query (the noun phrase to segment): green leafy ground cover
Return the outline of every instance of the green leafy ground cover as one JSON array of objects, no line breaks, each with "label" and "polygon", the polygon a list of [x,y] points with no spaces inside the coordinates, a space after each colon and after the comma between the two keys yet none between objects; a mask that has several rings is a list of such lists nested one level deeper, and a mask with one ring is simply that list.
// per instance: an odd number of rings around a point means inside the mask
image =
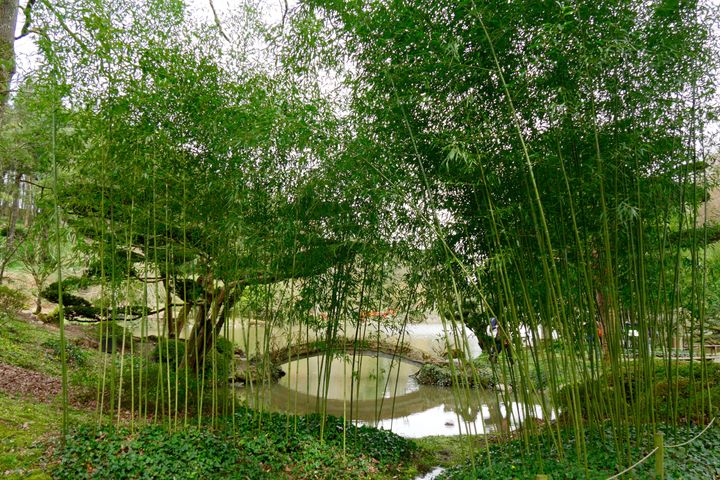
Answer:
[{"label": "green leafy ground cover", "polygon": [[[0,363],[38,374],[35,378],[51,381],[54,390],[41,400],[24,391],[0,394],[0,474],[5,478],[70,478],[236,478],[240,479],[285,478],[413,478],[417,469],[410,464],[416,450],[414,443],[391,433],[367,427],[347,427],[337,418],[327,418],[324,425],[324,440],[320,441],[320,416],[296,417],[270,413],[260,414],[239,406],[234,416],[219,420],[219,428],[192,428],[172,432],[158,425],[131,430],[124,427],[98,429],[94,409],[86,404],[87,411],[72,409],[70,424],[77,427],[67,438],[66,446],[61,448],[59,438],[62,412],[57,394],[60,358],[59,331],[53,327],[29,323],[17,318],[6,318],[0,324]],[[101,364],[103,354],[68,341],[66,345],[71,391],[82,390],[94,385],[97,365]],[[50,383],[26,385],[30,392],[49,387]]]},{"label": "green leafy ground cover", "polygon": [[172,478],[181,479],[214,478],[242,479],[313,478],[357,479],[364,478],[410,478],[415,473],[406,463],[416,449],[414,443],[392,433],[368,427],[345,426],[340,418],[328,417],[325,422],[325,438],[319,439],[321,420],[319,416],[291,416],[280,414],[261,414],[242,407],[235,416],[225,420],[218,429],[192,427],[173,432],[159,426],[149,426],[134,432],[126,428],[93,429],[89,428],[78,429],[67,437],[65,447],[58,451],[61,461],[53,476],[59,479],[101,479]]}]

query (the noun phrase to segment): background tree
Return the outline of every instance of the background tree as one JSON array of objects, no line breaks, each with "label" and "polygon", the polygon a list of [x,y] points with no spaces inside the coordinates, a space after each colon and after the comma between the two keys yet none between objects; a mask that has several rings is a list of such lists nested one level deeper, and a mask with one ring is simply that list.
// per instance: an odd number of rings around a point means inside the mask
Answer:
[{"label": "background tree", "polygon": [[[38,215],[34,217],[33,222],[19,248],[18,257],[24,268],[31,276],[37,293],[34,314],[39,314],[42,310],[42,291],[45,287],[47,281],[52,275],[57,274],[59,268],[66,267],[76,262],[76,256],[73,251],[71,232],[65,228],[58,232],[54,227],[52,209],[44,207]],[[60,242],[64,247],[59,257],[57,253],[58,235],[61,235]]]}]

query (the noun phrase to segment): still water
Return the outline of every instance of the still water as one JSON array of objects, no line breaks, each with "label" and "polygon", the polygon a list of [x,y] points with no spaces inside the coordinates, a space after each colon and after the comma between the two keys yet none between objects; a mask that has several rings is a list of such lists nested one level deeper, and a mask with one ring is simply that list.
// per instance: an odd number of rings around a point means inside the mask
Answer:
[{"label": "still water", "polygon": [[419,385],[412,375],[420,368],[411,363],[384,356],[365,354],[356,356],[354,367],[350,355],[331,359],[329,370],[325,368],[327,360],[321,355],[291,362],[282,367],[287,374],[278,384],[252,389],[248,387],[240,389],[240,393],[252,405],[266,410],[302,414],[324,411],[329,414],[350,419],[357,423],[390,430],[402,436],[414,438],[433,435],[481,434],[517,428],[527,417],[543,419],[542,405],[525,405],[508,399],[504,402],[498,392],[475,390],[461,393],[457,399],[450,388]]}]

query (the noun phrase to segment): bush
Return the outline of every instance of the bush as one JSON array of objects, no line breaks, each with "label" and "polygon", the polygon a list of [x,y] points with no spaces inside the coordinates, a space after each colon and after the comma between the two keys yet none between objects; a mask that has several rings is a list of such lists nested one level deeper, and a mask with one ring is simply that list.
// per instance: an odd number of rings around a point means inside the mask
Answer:
[{"label": "bush", "polygon": [[[147,402],[150,411],[157,411],[161,414],[170,414],[185,408],[186,402],[191,411],[196,411],[201,404],[204,410],[213,406],[213,395],[217,395],[220,405],[227,406],[229,397],[233,393],[229,383],[234,349],[233,343],[224,338],[217,338],[215,348],[206,354],[206,366],[199,373],[183,365],[187,344],[184,339],[169,339],[161,338],[149,355],[149,362],[134,356],[135,368],[126,368],[123,375],[124,389],[123,405],[129,409],[133,404],[130,394],[133,390],[144,397],[142,403],[136,398],[133,405],[137,406]],[[135,385],[135,389],[130,389],[131,381]],[[137,389],[142,378],[142,389]]]},{"label": "bush", "polygon": [[450,369],[448,367],[431,364],[424,364],[415,375],[415,377],[420,385],[430,385],[446,387],[452,386],[453,380]]},{"label": "bush", "polygon": [[25,297],[22,293],[18,291],[3,285],[0,285],[0,314],[6,316],[13,314],[24,307],[25,301]]},{"label": "bush", "polygon": [[[228,380],[231,372],[231,367],[234,351],[234,344],[229,340],[223,337],[216,339],[214,348],[206,354],[205,373],[209,375],[215,374],[218,379]],[[170,370],[174,370],[178,367],[183,364],[187,343],[184,339],[172,339],[160,338],[157,344],[151,354],[151,359],[155,362],[165,365],[169,364]]]},{"label": "bush", "polygon": [[[458,366],[454,367],[456,379],[461,385],[478,386],[486,388],[492,388],[496,383],[492,369],[485,362],[475,361],[473,368],[462,366]],[[447,365],[424,364],[421,368],[414,376],[421,385],[432,385],[436,386],[449,387],[453,385],[453,370]]]},{"label": "bush", "polygon": [[[98,321],[101,319],[100,315],[100,311],[97,307],[77,305],[63,305],[63,316],[65,320],[72,321],[79,321],[80,319],[84,319]],[[39,320],[40,319],[45,323],[56,325],[59,324],[59,307],[57,307],[46,315],[38,315]]]},{"label": "bush", "polygon": [[[74,295],[68,292],[78,287],[74,276],[63,281],[63,305],[67,307],[72,306],[76,306],[91,307],[91,303],[84,298]],[[54,282],[43,288],[40,293],[41,297],[52,303],[59,303],[58,286],[58,282]]]},{"label": "bush", "polygon": [[170,370],[175,370],[175,368],[183,363],[185,357],[186,341],[182,339],[172,339],[160,338],[156,346],[152,351],[151,356],[152,361],[158,363],[169,364]]}]

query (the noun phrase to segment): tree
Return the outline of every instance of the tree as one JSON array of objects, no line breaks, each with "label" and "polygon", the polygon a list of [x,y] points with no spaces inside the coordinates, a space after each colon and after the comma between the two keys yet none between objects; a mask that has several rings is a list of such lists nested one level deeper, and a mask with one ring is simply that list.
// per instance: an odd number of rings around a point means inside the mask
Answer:
[{"label": "tree", "polygon": [[[42,298],[41,293],[48,279],[57,272],[59,268],[68,266],[73,263],[74,256],[72,252],[70,230],[64,229],[58,232],[53,226],[52,209],[44,209],[39,215],[35,216],[31,227],[19,247],[18,256],[27,272],[32,276],[37,291],[36,298],[36,305],[34,313],[39,314],[42,310]],[[59,258],[57,253],[58,235],[65,250]]]},{"label": "tree", "polygon": [[[163,299],[167,333],[173,334],[187,318],[194,314],[189,363],[196,368],[233,311],[233,307],[246,287],[321,274],[332,267],[351,260],[363,241],[349,230],[352,207],[336,195],[336,188],[327,177],[326,149],[333,143],[334,118],[321,100],[262,72],[247,70],[239,81],[233,72],[223,68],[201,48],[189,42],[168,47],[150,42],[134,54],[136,74],[116,79],[111,91],[95,96],[93,107],[74,113],[72,123],[76,136],[83,139],[65,166],[68,172],[59,194],[68,222],[84,237],[96,242],[101,267],[94,270],[112,287],[127,281],[162,282],[167,293]],[[183,306],[177,318],[172,312],[177,306]],[[113,299],[115,308],[122,300]]]},{"label": "tree", "polygon": [[15,70],[15,54],[14,50],[15,34],[18,10],[18,0],[3,0],[0,4],[0,119],[7,105],[10,91],[10,86]]}]

